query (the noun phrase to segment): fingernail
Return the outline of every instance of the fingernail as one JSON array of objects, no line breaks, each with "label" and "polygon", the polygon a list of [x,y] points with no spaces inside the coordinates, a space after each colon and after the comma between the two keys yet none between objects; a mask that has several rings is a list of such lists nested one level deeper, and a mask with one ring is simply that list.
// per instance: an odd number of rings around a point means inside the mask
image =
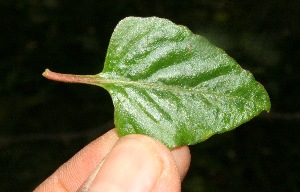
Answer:
[{"label": "fingernail", "polygon": [[105,159],[103,159],[98,165],[93,172],[92,172],[88,178],[83,184],[76,192],[88,192],[89,189],[91,185],[98,173],[103,164]]},{"label": "fingernail", "polygon": [[163,169],[163,162],[161,158],[158,154],[153,148],[149,147],[149,143],[140,140],[135,138],[129,138],[120,140],[108,155],[103,163],[100,167],[89,186],[87,191],[108,191],[119,192],[141,192],[150,191],[155,186],[159,179]]}]

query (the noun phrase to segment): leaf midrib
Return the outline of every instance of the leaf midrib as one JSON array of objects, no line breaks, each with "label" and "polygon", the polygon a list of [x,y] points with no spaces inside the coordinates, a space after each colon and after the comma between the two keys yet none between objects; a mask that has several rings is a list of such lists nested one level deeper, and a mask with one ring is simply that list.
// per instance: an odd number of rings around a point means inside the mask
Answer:
[{"label": "leaf midrib", "polygon": [[[241,100],[245,100],[247,99],[241,96],[227,94],[223,94],[211,92],[203,91],[197,89],[191,88],[183,88],[179,86],[171,85],[163,85],[152,82],[129,81],[123,80],[114,80],[105,78],[101,78],[100,86],[104,86],[105,88],[105,84],[109,84],[116,85],[120,84],[121,85],[130,85],[138,87],[141,87],[149,89],[157,89],[162,90],[167,92],[171,92],[186,93],[186,94],[190,93],[206,95],[212,95],[216,97],[220,97],[237,98]],[[97,85],[99,85],[99,81],[98,83],[94,83]]]}]

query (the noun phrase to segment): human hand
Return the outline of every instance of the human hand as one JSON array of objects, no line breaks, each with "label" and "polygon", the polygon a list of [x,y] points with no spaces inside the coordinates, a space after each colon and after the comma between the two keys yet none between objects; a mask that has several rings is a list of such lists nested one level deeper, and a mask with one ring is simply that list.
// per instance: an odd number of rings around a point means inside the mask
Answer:
[{"label": "human hand", "polygon": [[135,134],[125,136],[120,138],[114,128],[86,146],[68,161],[64,164],[48,178],[33,191],[36,192],[52,191],[59,192],[70,192],[74,191],[83,192],[91,191],[96,192],[149,192],[175,192],[181,190],[181,182],[186,174],[190,164],[190,152],[187,146],[180,147],[170,150],[157,140],[148,136]]}]

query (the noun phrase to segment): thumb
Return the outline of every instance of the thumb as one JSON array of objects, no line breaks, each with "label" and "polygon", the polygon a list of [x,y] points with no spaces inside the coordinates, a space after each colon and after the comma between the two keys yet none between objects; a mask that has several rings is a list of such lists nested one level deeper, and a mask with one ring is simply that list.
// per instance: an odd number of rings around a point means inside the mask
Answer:
[{"label": "thumb", "polygon": [[[180,157],[175,157],[175,159],[170,150],[157,140],[144,135],[134,135],[128,135],[123,137],[118,140],[108,155],[107,155],[90,176],[83,186],[77,191],[109,191],[120,192],[118,191],[143,192],[152,191],[157,192],[161,191],[168,192],[180,191],[181,187],[181,179],[185,174],[189,165],[190,157],[188,147],[182,147],[183,151],[174,153],[186,159],[185,161],[180,161],[180,165],[176,165],[176,159],[180,159]],[[177,151],[182,149],[178,148]]]}]

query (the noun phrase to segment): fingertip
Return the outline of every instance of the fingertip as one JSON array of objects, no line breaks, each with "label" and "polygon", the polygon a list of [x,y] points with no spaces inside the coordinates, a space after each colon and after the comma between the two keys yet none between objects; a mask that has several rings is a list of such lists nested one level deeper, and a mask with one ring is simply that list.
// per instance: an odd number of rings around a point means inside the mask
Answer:
[{"label": "fingertip", "polygon": [[120,191],[132,191],[173,192],[180,191],[181,187],[181,182],[188,168],[190,156],[188,147],[179,147],[170,151],[167,147],[157,140],[148,136],[135,134],[122,137],[118,140],[110,152],[105,158],[104,162],[89,186],[82,187],[89,190],[87,191],[106,191],[109,189],[117,189]]},{"label": "fingertip", "polygon": [[182,182],[187,173],[190,166],[191,158],[191,156],[190,151],[188,146],[179,146],[181,147],[177,147],[171,150],[171,152],[173,156],[180,175],[181,180]]},{"label": "fingertip", "polygon": [[159,180],[164,169],[164,161],[161,156],[157,151],[157,148],[153,141],[145,136],[139,135],[130,135],[122,137],[118,140],[110,152],[105,158],[104,162],[91,183],[90,186],[82,187],[89,190],[87,191],[110,191],[114,188],[114,191],[151,191],[155,187]]}]

